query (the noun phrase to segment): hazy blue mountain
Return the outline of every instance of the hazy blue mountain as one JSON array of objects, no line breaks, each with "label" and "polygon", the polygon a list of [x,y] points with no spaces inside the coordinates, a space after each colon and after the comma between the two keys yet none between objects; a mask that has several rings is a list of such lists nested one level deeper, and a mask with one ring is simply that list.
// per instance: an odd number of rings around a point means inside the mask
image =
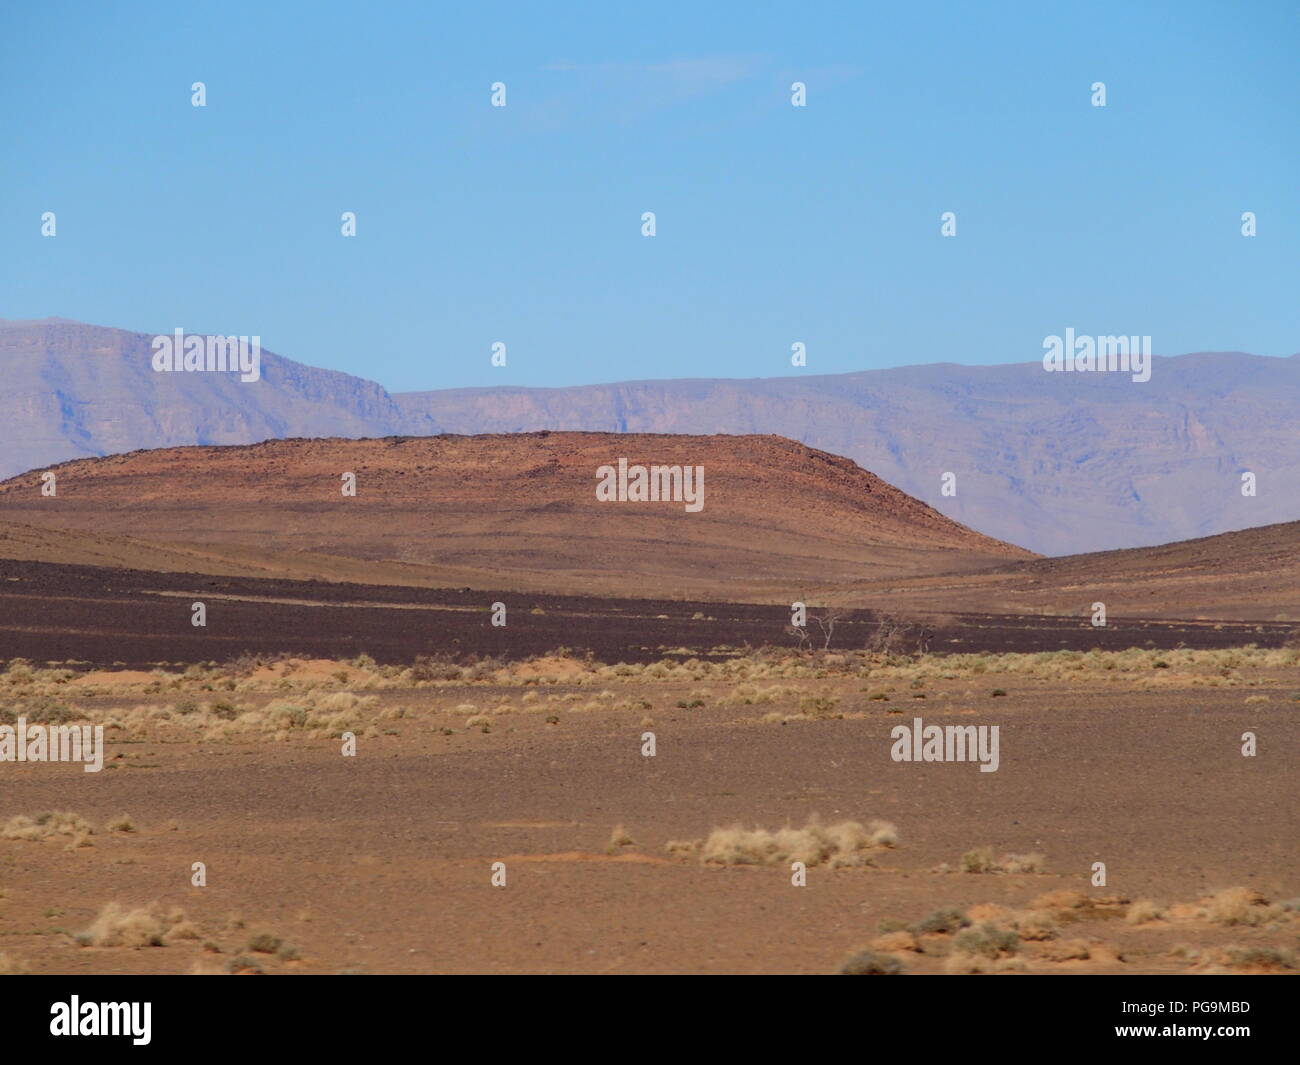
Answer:
[{"label": "hazy blue mountain", "polygon": [[150,335],[53,319],[31,322],[0,322],[0,361],[6,385],[0,398],[0,477],[69,459],[181,444],[239,444],[292,436],[373,436],[399,432],[403,416],[382,386],[345,374],[311,367],[263,352],[260,381],[244,384],[232,373],[159,373],[152,370]]}]

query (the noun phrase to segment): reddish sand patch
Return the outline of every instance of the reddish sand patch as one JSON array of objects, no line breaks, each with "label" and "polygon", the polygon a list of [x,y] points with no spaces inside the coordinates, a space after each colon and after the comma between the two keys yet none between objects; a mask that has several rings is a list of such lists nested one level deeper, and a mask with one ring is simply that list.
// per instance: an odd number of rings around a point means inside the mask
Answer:
[{"label": "reddish sand patch", "polygon": [[137,687],[157,681],[159,678],[152,673],[138,670],[96,670],[74,678],[70,683],[77,686],[86,687],[90,686],[116,688]]}]

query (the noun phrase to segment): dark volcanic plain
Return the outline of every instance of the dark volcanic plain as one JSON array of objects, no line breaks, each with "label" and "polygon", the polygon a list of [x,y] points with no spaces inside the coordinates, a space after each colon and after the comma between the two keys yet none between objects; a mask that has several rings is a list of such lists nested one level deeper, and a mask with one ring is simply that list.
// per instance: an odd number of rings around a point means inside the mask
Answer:
[{"label": "dark volcanic plain", "polygon": [[[604,598],[449,589],[429,589],[167,573],[0,560],[0,636],[7,658],[143,668],[169,663],[224,662],[246,653],[346,659],[365,653],[383,663],[411,663],[419,655],[485,656],[519,659],[565,648],[606,663],[656,661],[665,657],[725,657],[744,647],[791,646],[789,607],[698,601]],[[1281,646],[1295,630],[1292,624],[1109,618],[1105,628],[1094,627],[1088,618],[970,613],[941,615],[928,646],[933,652],[964,653],[1184,647]],[[862,648],[880,628],[882,611],[857,610],[839,619],[830,649]],[[508,624],[496,628],[490,621],[492,603],[506,603]],[[203,601],[208,614],[205,628],[191,626],[191,606]]]}]

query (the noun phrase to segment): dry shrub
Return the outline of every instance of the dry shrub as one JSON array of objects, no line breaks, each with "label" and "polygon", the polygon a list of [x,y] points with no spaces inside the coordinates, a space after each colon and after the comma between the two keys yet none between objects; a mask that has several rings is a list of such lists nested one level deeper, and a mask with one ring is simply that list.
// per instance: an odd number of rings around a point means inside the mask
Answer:
[{"label": "dry shrub", "polygon": [[1148,923],[1160,920],[1166,915],[1164,907],[1149,899],[1139,899],[1132,903],[1125,917],[1127,923],[1136,925]]},{"label": "dry shrub", "polygon": [[994,871],[997,867],[992,847],[987,846],[966,851],[961,857],[961,865],[963,872],[980,874]]},{"label": "dry shrub", "polygon": [[1256,890],[1244,887],[1231,887],[1217,892],[1204,901],[1203,911],[1205,918],[1214,923],[1232,926],[1236,925],[1255,926],[1277,919],[1283,912],[1281,907],[1270,905],[1265,897]]},{"label": "dry shrub", "polygon": [[606,848],[606,854],[616,854],[619,848],[628,846],[632,846],[636,843],[626,831],[623,825],[619,824],[612,830],[610,838]]},{"label": "dry shrub", "polygon": [[969,926],[971,922],[961,909],[949,907],[934,911],[916,924],[914,930],[918,934],[950,934]]},{"label": "dry shrub", "polygon": [[855,954],[843,963],[839,970],[839,975],[892,975],[901,973],[904,967],[899,960],[891,955],[874,951],[862,951]]},{"label": "dry shrub", "polygon": [[1016,874],[1035,874],[1045,872],[1046,859],[1041,853],[1019,854],[1008,854],[996,859],[992,846],[986,846],[968,851],[961,856],[960,862],[963,872],[979,874],[997,873]]},{"label": "dry shrub", "polygon": [[1012,924],[1023,940],[1031,941],[1043,941],[1055,938],[1059,928],[1059,922],[1051,910],[1029,910],[1013,914],[1011,920]]},{"label": "dry shrub", "polygon": [[180,940],[191,940],[200,938],[196,927],[186,920],[180,909],[164,910],[156,901],[144,907],[129,910],[115,900],[105,905],[90,927],[75,938],[82,946],[139,948],[149,946],[165,946]]},{"label": "dry shrub", "polygon": [[978,926],[961,930],[953,937],[953,947],[955,952],[992,958],[1014,954],[1020,949],[1020,938],[1017,932],[1009,929],[1002,929],[988,921]]},{"label": "dry shrub", "polygon": [[262,931],[251,936],[247,945],[247,949],[255,953],[276,954],[284,947],[284,939],[270,932]]},{"label": "dry shrub", "polygon": [[0,838],[12,840],[40,841],[62,835],[76,838],[93,834],[94,830],[90,823],[78,815],[69,811],[48,811],[34,816],[18,815],[11,818],[0,831]]},{"label": "dry shrub", "polygon": [[852,820],[826,826],[813,819],[805,828],[797,829],[788,827],[773,831],[757,828],[751,830],[738,826],[714,829],[703,843],[700,856],[703,862],[731,865],[763,865],[799,860],[809,866],[827,863],[834,867],[872,864],[872,851],[895,846],[897,833],[893,825],[874,820],[866,826]]}]

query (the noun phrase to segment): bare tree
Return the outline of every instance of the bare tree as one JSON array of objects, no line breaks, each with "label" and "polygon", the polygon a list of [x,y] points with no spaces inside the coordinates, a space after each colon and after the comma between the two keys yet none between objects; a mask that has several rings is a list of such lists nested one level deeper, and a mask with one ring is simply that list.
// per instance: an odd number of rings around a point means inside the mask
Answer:
[{"label": "bare tree", "polygon": [[[847,612],[838,608],[826,607],[820,614],[811,612],[807,613],[807,619],[818,627],[822,641],[822,652],[829,649],[837,623],[847,618]],[[804,653],[812,651],[813,636],[808,625],[798,626],[792,624],[786,627],[785,632],[797,640],[799,652]]]},{"label": "bare tree", "polygon": [[829,649],[836,625],[840,621],[846,617],[846,612],[839,608],[827,607],[822,611],[821,615],[813,615],[813,619],[819,627],[824,638],[822,650],[825,651]]},{"label": "bare tree", "polygon": [[884,654],[907,653],[923,654],[928,652],[930,643],[937,633],[938,625],[931,619],[911,617],[896,613],[882,613],[877,616],[876,630],[867,640],[865,648],[868,652]]},{"label": "bare tree", "polygon": [[791,625],[786,626],[785,632],[796,639],[798,644],[798,651],[805,654],[810,648],[811,635],[804,626]]},{"label": "bare tree", "polygon": [[878,614],[876,621],[876,629],[867,640],[865,648],[868,652],[885,654],[889,654],[893,652],[901,636],[904,623],[898,616],[890,613]]}]

